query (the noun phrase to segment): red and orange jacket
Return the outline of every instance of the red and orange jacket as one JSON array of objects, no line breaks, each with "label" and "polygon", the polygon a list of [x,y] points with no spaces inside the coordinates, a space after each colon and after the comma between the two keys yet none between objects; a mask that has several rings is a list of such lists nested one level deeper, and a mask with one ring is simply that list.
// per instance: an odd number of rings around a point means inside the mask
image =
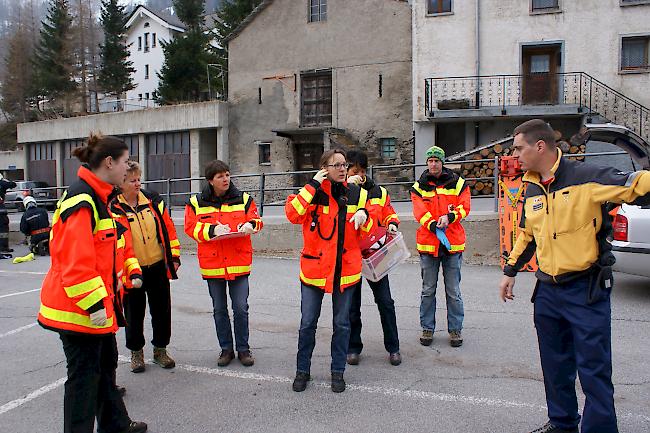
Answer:
[{"label": "red and orange jacket", "polygon": [[439,256],[447,251],[441,251],[441,245],[435,233],[438,219],[444,215],[448,215],[449,223],[445,233],[451,245],[449,253],[458,253],[465,250],[465,231],[461,223],[462,219],[466,218],[470,211],[470,202],[471,196],[470,191],[464,179],[447,168],[443,168],[442,175],[438,179],[428,173],[428,169],[423,173],[419,180],[415,182],[411,189],[411,198],[413,206],[413,215],[420,225],[417,231],[416,240],[418,252]]},{"label": "red and orange jacket", "polygon": [[303,240],[304,244],[300,259],[300,279],[303,284],[318,288],[328,293],[355,285],[361,278],[362,257],[358,242],[371,231],[375,223],[373,218],[369,216],[365,224],[357,230],[349,220],[360,209],[366,209],[368,198],[368,192],[359,186],[345,183],[332,183],[327,179],[320,185],[313,179],[296,194],[291,195],[286,199],[285,210],[286,215],[291,224],[302,224]]},{"label": "red and orange jacket", "polygon": [[213,230],[218,223],[229,225],[231,232],[237,232],[240,225],[250,221],[256,233],[262,229],[263,223],[259,215],[254,201],[248,193],[240,192],[231,182],[230,187],[223,197],[215,197],[211,186],[207,185],[199,195],[192,196],[186,206],[184,228],[185,232],[198,243],[198,256],[201,275],[204,279],[217,278],[232,280],[239,276],[250,274],[252,261],[252,245],[250,236],[219,240],[214,238]]},{"label": "red and orange jacket", "polygon": [[380,226],[387,227],[390,222],[398,226],[400,222],[399,218],[391,204],[390,196],[385,188],[377,184],[372,179],[367,178],[365,182],[360,186],[368,192],[368,201],[370,205],[370,214],[375,216]]},{"label": "red and orange jacket", "polygon": [[[157,239],[162,248],[167,271],[167,275],[169,279],[177,279],[174,263],[180,264],[180,244],[174,224],[171,218],[167,207],[162,198],[158,193],[152,191],[140,190],[148,202],[146,205],[139,205],[135,211],[140,212],[145,208],[149,208],[156,222],[157,234]],[[111,210],[114,217],[128,229],[127,238],[131,239],[131,222],[134,218],[133,214],[134,209],[116,199],[111,202]],[[128,283],[127,279],[124,277],[123,282]],[[125,284],[127,288],[130,288],[130,284]]]},{"label": "red and orange jacket", "polygon": [[[119,299],[116,295],[118,288],[118,274],[126,267],[131,277],[135,278],[141,271],[124,236],[126,229],[112,218],[107,205],[113,195],[113,187],[95,176],[85,165],[78,170],[79,180],[69,187],[57,205],[50,234],[51,267],[44,280],[41,291],[41,304],[37,321],[45,328],[57,331],[87,334],[102,334],[115,333],[123,320]],[[90,320],[90,313],[102,309],[106,310],[108,320],[104,326],[94,326]]]}]

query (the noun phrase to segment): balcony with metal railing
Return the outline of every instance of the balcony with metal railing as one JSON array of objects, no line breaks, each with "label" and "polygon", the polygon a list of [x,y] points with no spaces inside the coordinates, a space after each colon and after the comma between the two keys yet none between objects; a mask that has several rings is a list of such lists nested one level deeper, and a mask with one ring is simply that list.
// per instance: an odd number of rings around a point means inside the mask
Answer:
[{"label": "balcony with metal railing", "polygon": [[538,73],[523,75],[499,75],[429,78],[425,79],[425,115],[428,119],[437,121],[454,120],[479,120],[498,117],[555,116],[600,116],[603,120],[625,126],[647,140],[650,138],[650,109],[615,90],[584,72],[570,72],[568,73]]}]

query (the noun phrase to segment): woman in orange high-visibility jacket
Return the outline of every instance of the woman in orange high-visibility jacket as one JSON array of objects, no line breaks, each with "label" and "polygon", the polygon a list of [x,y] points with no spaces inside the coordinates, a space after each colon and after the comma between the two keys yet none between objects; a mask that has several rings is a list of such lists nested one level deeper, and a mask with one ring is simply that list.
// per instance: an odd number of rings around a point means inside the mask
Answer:
[{"label": "woman in orange high-visibility jacket", "polygon": [[64,433],[93,433],[95,417],[100,432],[143,432],[148,429],[145,423],[131,421],[115,382],[118,352],[115,336],[121,316],[116,295],[120,272],[126,265],[134,280],[139,279],[137,262],[128,261],[130,252],[122,235],[125,229],[114,220],[108,209],[108,204],[114,195],[114,186],[122,183],[126,174],[129,147],[117,137],[103,137],[92,135],[85,146],[75,149],[73,153],[84,164],[78,171],[79,180],[71,185],[58,203],[53,219],[50,242],[51,266],[42,286],[38,322],[45,328],[58,332],[62,341],[68,368],[68,378],[65,385],[64,410]]},{"label": "woman in orange high-visibility jacket", "polygon": [[362,261],[359,240],[372,229],[373,221],[366,210],[367,191],[356,185],[348,185],[346,181],[348,167],[343,150],[327,150],[320,159],[320,170],[299,192],[288,197],[285,206],[285,212],[290,222],[302,225],[304,245],[300,259],[301,303],[301,321],[299,333],[296,376],[293,385],[293,391],[302,392],[310,379],[311,356],[315,345],[316,330],[324,293],[331,293],[333,305],[333,323],[331,375],[332,392],[341,392],[346,389],[343,377],[350,334],[349,310],[352,297],[352,288],[360,281]]},{"label": "woman in orange high-visibility jacket", "polygon": [[[191,197],[185,208],[185,232],[198,243],[198,257],[201,275],[207,281],[210,295],[212,299],[214,320],[221,351],[218,361],[219,367],[227,366],[234,358],[234,349],[238,351],[238,358],[244,366],[252,366],[254,362],[249,345],[248,304],[249,286],[248,277],[251,271],[252,253],[251,235],[261,230],[263,225],[252,197],[247,193],[239,191],[230,180],[230,170],[227,164],[215,159],[206,166],[205,175],[208,184],[200,194]],[[235,340],[234,347],[230,320],[227,308],[226,286],[228,286],[232,304]]]}]

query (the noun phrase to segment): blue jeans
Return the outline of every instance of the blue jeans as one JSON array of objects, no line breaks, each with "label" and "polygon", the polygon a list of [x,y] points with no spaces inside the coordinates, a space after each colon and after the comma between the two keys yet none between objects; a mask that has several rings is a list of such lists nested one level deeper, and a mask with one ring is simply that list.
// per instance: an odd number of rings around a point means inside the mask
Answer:
[{"label": "blue jeans", "polygon": [[[310,374],[311,360],[312,354],[315,346],[317,325],[320,315],[323,297],[325,292],[319,289],[301,284],[301,320],[299,334],[297,360],[297,371]],[[350,286],[341,293],[338,289],[332,293],[333,311],[333,333],[331,343],[331,371],[343,373],[346,365],[347,352],[350,336],[350,326],[349,313],[353,290]]]},{"label": "blue jeans", "polygon": [[207,279],[209,291],[213,304],[213,315],[219,344],[222,350],[233,350],[233,340],[230,320],[227,307],[227,302],[226,285],[228,285],[232,306],[236,349],[239,353],[250,349],[248,344],[249,334],[248,311],[248,301],[249,289],[248,276],[244,275],[229,281],[215,278]]},{"label": "blue jeans", "polygon": [[462,253],[455,253],[438,257],[428,254],[420,254],[421,272],[423,284],[422,289],[420,309],[420,322],[422,329],[427,330],[435,331],[436,295],[436,291],[440,266],[442,264],[446,298],[448,330],[449,332],[462,330],[464,315],[464,308],[460,288],[462,257]]},{"label": "blue jeans", "polygon": [[534,298],[534,321],[538,337],[540,356],[546,394],[549,420],[555,425],[564,429],[571,429],[577,426],[580,421],[575,388],[576,372],[579,376],[582,389],[586,397],[583,411],[581,433],[618,433],[617,420],[614,403],[614,388],[612,383],[611,318],[610,293],[605,291],[598,301],[590,305],[587,301],[589,278],[583,277],[563,284],[548,284],[539,282]]},{"label": "blue jeans", "polygon": [[[385,350],[389,353],[394,353],[399,352],[399,341],[395,310],[395,305],[391,295],[390,286],[388,275],[385,275],[381,280],[374,282],[368,280],[368,284],[372,291],[374,296],[374,300],[378,308],[383,332]],[[361,293],[363,279],[358,284],[348,289],[354,291],[350,309],[350,319],[351,333],[348,353],[353,354],[360,354],[363,348],[361,333],[362,328],[361,311],[361,304],[362,298]]]}]

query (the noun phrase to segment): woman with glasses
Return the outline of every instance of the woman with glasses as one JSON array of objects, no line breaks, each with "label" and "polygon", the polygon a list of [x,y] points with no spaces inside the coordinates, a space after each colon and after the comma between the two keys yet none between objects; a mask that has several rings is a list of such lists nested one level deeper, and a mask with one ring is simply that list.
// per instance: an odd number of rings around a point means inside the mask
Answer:
[{"label": "woman with glasses", "polygon": [[361,253],[358,241],[370,232],[373,222],[366,209],[367,192],[356,185],[346,183],[348,166],[343,149],[327,150],[320,159],[320,170],[299,192],[288,197],[285,206],[285,212],[290,223],[302,225],[304,245],[300,259],[301,303],[301,322],[299,332],[296,375],[292,389],[297,392],[304,391],[310,378],[311,357],[315,346],[315,336],[324,293],[332,294],[333,312],[333,332],[331,346],[331,388],[333,392],[341,392],[345,390],[344,374],[350,331],[349,310],[352,297],[350,289],[361,280]]}]

